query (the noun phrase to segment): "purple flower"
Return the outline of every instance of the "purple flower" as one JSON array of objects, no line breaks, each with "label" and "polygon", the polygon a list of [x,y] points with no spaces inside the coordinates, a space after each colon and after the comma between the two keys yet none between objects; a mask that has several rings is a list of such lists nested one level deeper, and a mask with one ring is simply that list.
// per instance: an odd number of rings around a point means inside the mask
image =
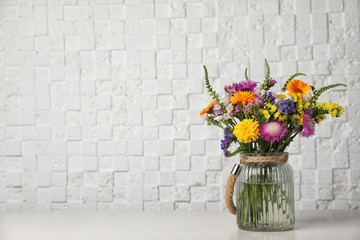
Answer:
[{"label": "purple flower", "polygon": [[304,113],[303,120],[303,129],[302,136],[307,137],[307,138],[313,136],[315,133],[315,122],[313,118],[312,117],[312,112],[310,110],[306,110]]},{"label": "purple flower", "polygon": [[276,98],[274,97],[276,96],[273,96],[272,92],[268,91],[270,92],[267,92],[269,98],[272,104],[274,103]]},{"label": "purple flower", "polygon": [[257,85],[257,83],[256,83],[251,80],[246,80],[248,81],[243,81],[238,84],[238,87],[239,91],[247,91],[254,92],[255,89]]},{"label": "purple flower", "polygon": [[224,139],[221,140],[221,149],[223,150],[225,157],[229,157],[230,152],[227,150],[234,139],[234,135],[232,134],[231,133],[228,128],[224,128]]},{"label": "purple flower", "polygon": [[278,108],[280,113],[282,113],[286,115],[288,115],[296,112],[293,101],[290,99],[282,99],[275,103],[275,104],[277,108]]},{"label": "purple flower", "polygon": [[255,89],[257,85],[258,84],[252,81],[253,80],[249,80],[247,81],[243,81],[239,83],[234,83],[231,85],[226,85],[224,88],[225,91],[231,94],[233,94],[240,91],[247,91],[254,92]]},{"label": "purple flower", "polygon": [[313,86],[311,86],[312,90],[314,93],[315,95],[317,92],[317,91],[315,87]]},{"label": "purple flower", "polygon": [[268,82],[269,88],[273,87],[277,82],[275,79],[271,78],[269,78]]}]

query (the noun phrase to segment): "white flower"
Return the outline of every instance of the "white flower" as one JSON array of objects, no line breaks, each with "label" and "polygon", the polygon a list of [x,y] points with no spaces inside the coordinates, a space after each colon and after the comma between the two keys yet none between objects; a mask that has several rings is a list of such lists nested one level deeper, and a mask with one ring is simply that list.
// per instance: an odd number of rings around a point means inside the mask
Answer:
[{"label": "white flower", "polygon": [[303,99],[304,103],[305,103],[309,102],[312,97],[314,96],[314,92],[311,90],[307,92],[306,95],[303,96]]},{"label": "white flower", "polygon": [[225,120],[228,120],[230,118],[230,114],[228,113],[226,113],[223,115]]},{"label": "white flower", "polygon": [[254,91],[256,93],[254,94],[261,95],[262,87],[262,85],[260,84],[258,84],[255,89]]},{"label": "white flower", "polygon": [[219,121],[223,119],[223,116],[221,115],[218,116],[214,118],[215,121]]},{"label": "white flower", "polygon": [[215,110],[220,110],[221,108],[222,107],[218,104],[215,104],[213,108]]},{"label": "white flower", "polygon": [[229,105],[229,100],[227,96],[225,95],[223,95],[220,100],[220,104],[221,102],[225,107]]},{"label": "white flower", "polygon": [[265,90],[260,90],[260,94],[258,95],[263,96],[267,93],[266,92]]},{"label": "white flower", "polygon": [[226,110],[228,113],[232,111],[234,107],[232,106],[234,105],[230,104],[226,107]]}]

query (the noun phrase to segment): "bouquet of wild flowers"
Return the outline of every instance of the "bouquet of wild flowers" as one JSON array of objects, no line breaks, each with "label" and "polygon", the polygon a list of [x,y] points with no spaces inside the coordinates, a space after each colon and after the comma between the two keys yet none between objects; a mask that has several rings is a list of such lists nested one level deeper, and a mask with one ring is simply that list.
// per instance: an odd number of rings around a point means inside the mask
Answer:
[{"label": "bouquet of wild flowers", "polygon": [[[343,114],[344,108],[334,103],[317,103],[317,99],[325,91],[338,86],[347,86],[343,84],[334,84],[318,89],[294,78],[306,74],[296,73],[289,78],[278,93],[272,90],[277,82],[270,77],[269,66],[265,58],[267,72],[263,84],[248,79],[247,70],[245,70],[245,79],[247,80],[224,87],[225,94],[220,97],[212,88],[209,81],[206,67],[204,65],[206,86],[213,99],[209,106],[201,111],[200,116],[206,115],[206,120],[209,125],[215,125],[224,129],[224,137],[221,141],[221,147],[226,157],[242,153],[245,166],[241,169],[237,163],[228,178],[225,194],[225,202],[230,212],[237,215],[238,226],[243,229],[272,231],[277,230],[288,230],[293,228],[295,220],[294,213],[294,200],[292,172],[291,167],[286,165],[287,156],[284,152],[294,138],[298,135],[309,137],[315,134],[315,125],[320,123],[329,114],[333,117],[338,117]],[[240,171],[239,185],[237,189],[237,207],[234,206],[232,197],[235,181]],[[231,153],[229,148],[231,144],[237,144],[237,149]]]},{"label": "bouquet of wild flowers", "polygon": [[[200,116],[206,115],[206,120],[209,125],[215,125],[224,129],[224,138],[221,142],[221,147],[226,157],[233,156],[239,153],[254,153],[283,152],[290,143],[298,134],[304,137],[309,137],[315,134],[315,124],[319,124],[329,114],[333,117],[338,117],[343,114],[344,108],[334,103],[320,103],[316,102],[320,95],[325,91],[338,86],[347,86],[343,84],[333,84],[316,90],[314,87],[294,78],[301,75],[307,76],[302,73],[297,73],[291,76],[285,83],[280,92],[275,92],[270,89],[278,82],[271,78],[269,66],[265,58],[267,72],[263,83],[255,82],[249,79],[245,69],[245,81],[238,82],[224,87],[225,94],[220,96],[213,90],[209,82],[207,70],[204,65],[205,75],[205,81],[207,89],[213,99],[209,106],[205,108],[200,112]],[[233,143],[237,143],[238,147],[234,152],[229,151],[229,146]]]}]

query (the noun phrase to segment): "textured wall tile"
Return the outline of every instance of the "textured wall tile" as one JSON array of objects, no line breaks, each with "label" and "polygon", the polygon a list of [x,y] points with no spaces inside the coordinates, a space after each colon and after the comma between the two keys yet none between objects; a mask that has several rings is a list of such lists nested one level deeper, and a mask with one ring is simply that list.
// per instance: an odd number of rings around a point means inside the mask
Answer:
[{"label": "textured wall tile", "polygon": [[353,209],[359,207],[359,126],[359,60],[360,55],[359,22],[359,2],[355,0],[304,0],[219,1],[132,3],[122,1],[98,2],[67,1],[54,4],[24,2],[4,3],[0,44],[0,123],[0,211],[60,211],[87,210],[101,211],[124,210],[224,210],[223,195],[225,182],[232,163],[239,158],[225,159],[220,149],[221,130],[205,125],[198,112],[211,100],[204,89],[202,64],[206,65],[215,89],[220,90],[222,85],[243,79],[244,67],[249,67],[250,78],[263,79],[265,69],[261,62],[266,57],[271,67],[273,77],[282,83],[295,72],[304,72],[309,83],[317,87],[340,82],[349,85],[348,89],[337,89],[322,97],[320,101],[338,101],[347,108],[345,115],[334,121],[327,120],[317,127],[316,137],[308,139],[296,139],[288,150],[291,154],[290,161],[294,169],[296,207],[307,209]]}]

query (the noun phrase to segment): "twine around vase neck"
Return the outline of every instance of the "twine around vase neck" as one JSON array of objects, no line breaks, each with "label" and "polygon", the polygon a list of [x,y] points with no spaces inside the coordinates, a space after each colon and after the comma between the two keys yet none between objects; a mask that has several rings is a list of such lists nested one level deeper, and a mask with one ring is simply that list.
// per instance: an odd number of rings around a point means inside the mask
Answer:
[{"label": "twine around vase neck", "polygon": [[288,155],[286,154],[282,155],[274,156],[241,156],[240,159],[240,163],[244,164],[247,163],[272,163],[279,162],[286,163],[288,159]]}]

